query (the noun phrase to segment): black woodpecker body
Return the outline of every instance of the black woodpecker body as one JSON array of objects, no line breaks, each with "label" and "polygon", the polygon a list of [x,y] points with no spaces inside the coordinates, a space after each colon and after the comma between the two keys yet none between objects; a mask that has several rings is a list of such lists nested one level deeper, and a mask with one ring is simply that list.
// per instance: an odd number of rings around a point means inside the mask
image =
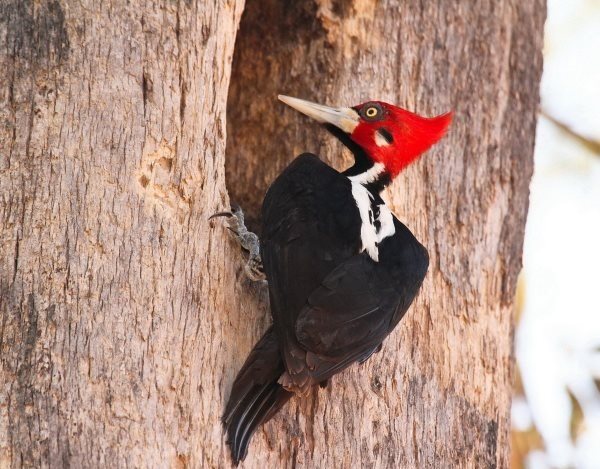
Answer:
[{"label": "black woodpecker body", "polygon": [[325,384],[329,378],[356,362],[363,362],[382,347],[382,343],[402,318],[415,298],[428,269],[428,253],[406,226],[396,219],[379,194],[397,174],[443,136],[451,120],[450,114],[428,119],[382,102],[370,102],[351,108],[331,108],[284,96],[281,101],[322,123],[353,152],[356,164],[341,174],[311,154],[300,155],[280,175],[269,188],[262,205],[262,237],[260,243],[260,255],[268,283],[273,324],[255,346],[235,380],[223,418],[234,463],[244,459],[251,436],[258,426],[270,419],[293,394],[304,394],[313,386]]}]

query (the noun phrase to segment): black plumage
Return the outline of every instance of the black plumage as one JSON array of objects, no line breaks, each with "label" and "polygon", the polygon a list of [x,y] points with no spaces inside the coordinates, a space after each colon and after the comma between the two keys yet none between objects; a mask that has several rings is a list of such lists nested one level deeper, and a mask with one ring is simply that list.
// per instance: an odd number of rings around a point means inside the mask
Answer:
[{"label": "black plumage", "polygon": [[[379,242],[379,262],[374,261],[365,251],[361,252],[361,218],[348,176],[324,164],[316,155],[304,154],[295,159],[272,184],[264,200],[262,214],[261,254],[269,288],[273,325],[256,345],[235,381],[224,418],[234,462],[244,458],[249,440],[256,427],[268,420],[294,393],[303,393],[354,363],[363,361],[380,348],[383,341],[403,317],[416,295],[428,268],[428,253],[407,228],[394,217],[395,233]],[[381,201],[377,192],[372,199]]]}]

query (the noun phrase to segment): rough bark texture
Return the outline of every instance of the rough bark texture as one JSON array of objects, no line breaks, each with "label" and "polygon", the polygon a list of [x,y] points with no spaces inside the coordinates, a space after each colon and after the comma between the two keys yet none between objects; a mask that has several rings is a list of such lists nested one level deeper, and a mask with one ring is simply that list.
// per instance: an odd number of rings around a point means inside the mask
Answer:
[{"label": "rough bark texture", "polygon": [[39,2],[16,0],[2,3],[0,38],[2,98],[0,181],[1,316],[0,331],[0,467],[166,467],[215,465],[228,460],[222,442],[219,417],[238,354],[236,348],[251,345],[238,325],[237,312],[227,297],[235,294],[237,264],[222,230],[211,230],[206,217],[227,203],[224,180],[225,110],[232,55],[242,2],[55,1]]},{"label": "rough bark texture", "polygon": [[[349,162],[339,146],[324,132],[274,101],[278,91],[333,104],[353,104],[372,97],[387,100],[428,115],[455,109],[456,121],[444,143],[407,171],[387,193],[397,213],[429,248],[433,264],[418,301],[378,355],[332,380],[330,387],[293,402],[255,436],[244,467],[507,467],[512,333],[511,306],[520,260],[530,174],[541,59],[543,1],[426,2],[391,0],[314,1],[252,0],[247,3],[232,60],[243,0],[187,1],[3,1],[0,5],[0,459],[0,467],[213,467],[230,465],[219,419],[236,371],[269,321],[265,290],[245,280],[237,248],[219,224],[209,225],[207,215],[228,206],[225,170],[232,199],[241,202],[256,217],[264,191],[276,174],[299,152],[311,149],[339,168]],[[227,154],[225,159],[225,109],[230,76]]]},{"label": "rough bark texture", "polygon": [[430,116],[454,109],[456,118],[447,138],[395,182],[387,193],[396,213],[431,251],[431,269],[419,298],[399,328],[384,345],[383,351],[363,366],[351,369],[301,403],[296,403],[266,427],[265,436],[270,445],[297,434],[284,457],[302,466],[339,467],[508,467],[509,410],[511,386],[513,324],[511,314],[516,278],[520,268],[523,233],[531,172],[545,6],[543,1],[417,2],[372,0],[295,2],[293,7],[276,0],[247,2],[237,40],[228,105],[227,179],[230,195],[257,217],[262,197],[270,182],[295,155],[306,150],[316,152],[337,168],[347,167],[350,159],[335,140],[316,125],[274,100],[278,92],[332,105],[351,105],[371,99],[382,99]]}]

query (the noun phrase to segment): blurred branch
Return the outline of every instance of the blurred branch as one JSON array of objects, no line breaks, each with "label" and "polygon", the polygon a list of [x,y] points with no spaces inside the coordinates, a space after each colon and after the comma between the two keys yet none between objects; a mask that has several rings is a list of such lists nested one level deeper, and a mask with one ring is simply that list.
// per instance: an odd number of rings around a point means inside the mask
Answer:
[{"label": "blurred branch", "polygon": [[564,123],[552,116],[542,109],[540,112],[541,115],[553,124],[567,135],[582,145],[590,151],[600,157],[600,141],[588,138],[580,134],[575,131],[570,127]]}]

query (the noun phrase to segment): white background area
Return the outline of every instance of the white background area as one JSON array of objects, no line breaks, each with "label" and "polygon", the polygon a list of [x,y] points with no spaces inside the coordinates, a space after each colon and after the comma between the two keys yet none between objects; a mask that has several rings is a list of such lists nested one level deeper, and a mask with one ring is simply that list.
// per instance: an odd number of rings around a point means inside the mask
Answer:
[{"label": "white background area", "polygon": [[[545,450],[529,453],[526,466],[532,469],[559,468],[600,469],[600,394],[593,380],[600,379],[600,156],[543,116],[551,116],[585,138],[600,142],[600,0],[548,0],[541,106],[542,115],[539,119],[535,155],[535,172],[531,187],[530,208],[526,231],[523,275],[525,294],[523,315],[517,330],[516,341],[517,358],[527,399],[516,398],[513,405],[513,427],[523,431],[534,425],[543,438]],[[569,393],[576,399],[584,415],[583,429],[574,439],[571,435],[571,418],[573,410]]]}]

